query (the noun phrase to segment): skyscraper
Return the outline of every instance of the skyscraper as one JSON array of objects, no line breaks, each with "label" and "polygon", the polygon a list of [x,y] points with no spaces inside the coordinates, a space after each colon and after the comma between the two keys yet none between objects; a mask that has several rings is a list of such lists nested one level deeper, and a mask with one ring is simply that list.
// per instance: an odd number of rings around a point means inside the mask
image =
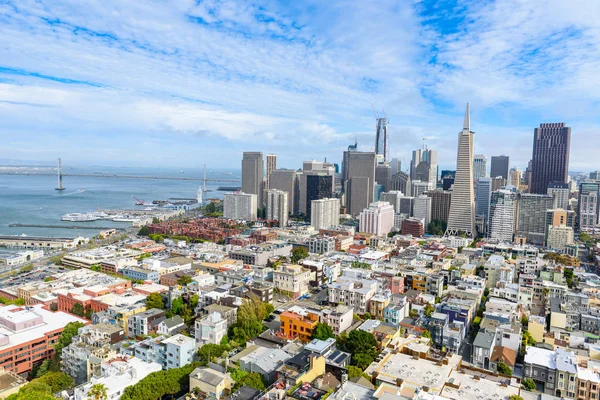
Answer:
[{"label": "skyscraper", "polygon": [[395,213],[400,213],[400,201],[402,197],[404,197],[403,193],[401,191],[397,191],[393,191],[385,192],[380,195],[380,201],[389,203],[394,207]]},{"label": "skyscraper", "polygon": [[362,210],[366,208],[372,203],[374,196],[376,157],[374,152],[348,152],[345,156],[347,160],[344,179],[347,212],[353,216],[357,216]]},{"label": "skyscraper", "polygon": [[377,118],[376,121],[375,151],[377,156],[384,161],[387,159],[388,145],[388,122],[387,118]]},{"label": "skyscraper", "polygon": [[311,224],[315,229],[328,228],[339,225],[340,207],[340,201],[336,198],[329,198],[325,199],[313,200],[311,203]]},{"label": "skyscraper", "polygon": [[[307,178],[312,175],[331,176],[332,179],[329,181],[331,186],[331,192],[333,194],[335,179],[334,181],[335,171],[335,167],[332,163],[322,162],[313,160],[309,161],[303,161],[303,167],[302,174],[298,174],[299,180],[299,212],[308,215],[309,202],[307,204]],[[330,193],[328,196],[331,197]]]},{"label": "skyscraper", "polygon": [[390,161],[391,171],[392,176],[401,171],[401,162],[400,160],[396,158],[392,158],[391,163]]},{"label": "skyscraper", "polygon": [[558,182],[567,183],[568,179],[568,172],[571,128],[565,126],[565,123],[542,123],[539,128],[535,128],[534,132],[531,183],[529,181],[529,189],[530,193],[543,194],[547,193],[548,185],[553,182]]},{"label": "skyscraper", "polygon": [[400,171],[393,175],[391,181],[391,190],[401,191],[404,195],[409,196],[411,195],[411,181],[409,175],[404,172]]},{"label": "skyscraper", "polygon": [[582,182],[579,187],[578,210],[578,228],[579,232],[583,232],[595,229],[598,225],[598,220],[599,202],[598,198],[600,189],[600,184],[591,182]]},{"label": "skyscraper", "polygon": [[276,169],[271,172],[269,185],[270,189],[275,189],[283,191],[288,193],[288,212],[293,213],[295,209],[294,200],[296,192],[295,189],[296,171],[289,169]]},{"label": "skyscraper", "polygon": [[447,222],[448,220],[451,201],[452,191],[445,191],[438,189],[435,190],[431,190],[425,193],[429,197],[432,199],[431,204],[431,220],[437,220]]},{"label": "skyscraper", "polygon": [[473,178],[476,182],[479,178],[486,177],[487,175],[487,157],[484,155],[475,155],[473,161]]},{"label": "skyscraper", "polygon": [[288,218],[289,214],[288,207],[288,193],[280,190],[274,189],[269,189],[267,192],[267,206],[266,219],[272,221],[278,221],[279,227],[283,227],[287,226]]},{"label": "skyscraper", "polygon": [[266,176],[267,188],[270,189],[270,176],[272,171],[276,169],[277,169],[277,156],[274,154],[267,154],[266,159]]},{"label": "skyscraper", "polygon": [[332,198],[332,181],[333,177],[329,175],[307,175],[306,178],[306,214],[310,219],[311,213],[311,203],[313,200],[317,200],[325,198]]},{"label": "skyscraper", "polygon": [[262,208],[263,204],[264,176],[264,169],[263,156],[262,152],[244,152],[242,162],[242,192],[249,194],[253,194],[257,196],[257,207]]},{"label": "skyscraper", "polygon": [[387,163],[378,163],[376,167],[375,178],[376,184],[383,186],[383,191],[391,190],[391,180],[392,176],[391,171],[391,166]]},{"label": "skyscraper", "polygon": [[509,175],[509,185],[511,185],[518,189],[520,185],[521,181],[521,177],[522,175],[521,170],[514,168],[510,170]]},{"label": "skyscraper", "polygon": [[509,178],[509,156],[499,155],[501,156],[491,156],[491,163],[490,176],[493,178],[500,176],[506,180],[510,179]]},{"label": "skyscraper", "polygon": [[437,160],[438,158],[437,151],[427,149],[425,146],[424,148],[413,151],[411,163],[411,180],[418,180],[432,184],[434,187],[437,180]]},{"label": "skyscraper", "polygon": [[476,216],[483,218],[483,226],[479,233],[487,232],[487,228],[489,220],[489,211],[491,195],[491,184],[492,186],[491,178],[487,177],[483,177],[478,179],[477,183],[476,198]]},{"label": "skyscraper", "polygon": [[552,209],[554,200],[552,195],[545,194],[543,195],[519,193],[518,197],[517,208],[517,218],[516,231],[517,235],[526,237],[527,242],[539,245],[543,245],[545,236],[546,226],[546,214],[547,210]]},{"label": "skyscraper", "polygon": [[470,132],[470,115],[469,104],[467,103],[462,132],[461,130],[458,135],[457,168],[454,182],[447,230],[445,235],[456,235],[463,233],[470,237],[475,236],[475,207],[473,183],[473,158],[474,132]]},{"label": "skyscraper", "polygon": [[505,241],[512,242],[515,224],[516,198],[517,194],[511,191],[502,189],[492,193],[490,205],[489,224],[488,234],[489,238],[501,241]]},{"label": "skyscraper", "polygon": [[420,219],[424,221],[423,223],[427,232],[431,220],[432,204],[432,198],[424,194],[420,195],[421,196],[414,197],[413,210],[413,217]]}]

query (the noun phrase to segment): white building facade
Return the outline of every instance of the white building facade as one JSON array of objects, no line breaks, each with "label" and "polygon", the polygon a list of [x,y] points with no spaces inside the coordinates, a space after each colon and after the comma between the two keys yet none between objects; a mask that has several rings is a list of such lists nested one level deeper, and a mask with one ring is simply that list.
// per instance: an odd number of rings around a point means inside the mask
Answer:
[{"label": "white building facade", "polygon": [[369,207],[361,212],[359,216],[359,232],[375,234],[377,236],[385,236],[394,228],[394,207],[388,203],[379,201],[380,202],[371,203]]},{"label": "white building facade", "polygon": [[252,221],[257,220],[257,212],[258,206],[256,194],[248,194],[241,192],[237,193],[226,193],[224,196],[224,217],[230,219]]}]

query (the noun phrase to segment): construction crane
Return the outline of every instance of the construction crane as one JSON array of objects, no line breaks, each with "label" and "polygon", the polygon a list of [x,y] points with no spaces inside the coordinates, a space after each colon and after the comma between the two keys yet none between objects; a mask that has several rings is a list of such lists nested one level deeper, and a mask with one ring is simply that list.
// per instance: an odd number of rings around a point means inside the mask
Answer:
[{"label": "construction crane", "polygon": [[137,198],[136,196],[132,195],[132,198],[136,200],[136,205],[140,205],[144,206],[148,204],[145,201],[145,200]]}]

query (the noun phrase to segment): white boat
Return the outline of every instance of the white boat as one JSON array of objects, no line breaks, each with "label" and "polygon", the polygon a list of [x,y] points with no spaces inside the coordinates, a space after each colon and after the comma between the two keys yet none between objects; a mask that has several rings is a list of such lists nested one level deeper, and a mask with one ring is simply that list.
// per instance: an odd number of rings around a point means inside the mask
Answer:
[{"label": "white boat", "polygon": [[94,212],[90,213],[69,213],[62,216],[61,219],[62,221],[81,222],[85,222],[94,221],[98,220],[105,219],[108,215],[102,212]]},{"label": "white boat", "polygon": [[120,214],[116,215],[110,219],[115,222],[135,222],[140,220],[140,217],[132,215]]}]

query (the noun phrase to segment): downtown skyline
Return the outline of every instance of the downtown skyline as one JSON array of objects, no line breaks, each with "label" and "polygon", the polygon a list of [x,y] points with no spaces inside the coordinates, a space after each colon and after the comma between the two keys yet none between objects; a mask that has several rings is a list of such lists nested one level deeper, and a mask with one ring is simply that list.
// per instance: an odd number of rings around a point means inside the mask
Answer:
[{"label": "downtown skyline", "polygon": [[389,158],[399,158],[406,170],[412,151],[422,147],[422,138],[427,136],[429,148],[439,151],[439,169],[455,169],[456,134],[466,102],[471,103],[475,154],[511,156],[511,165],[524,169],[532,154],[533,130],[544,122],[564,122],[572,129],[570,171],[596,170],[594,152],[600,145],[596,71],[600,62],[593,1],[564,9],[561,2],[546,1],[544,7],[505,0],[466,6],[460,2],[380,3],[377,7],[359,3],[343,7],[336,3],[273,4],[183,1],[166,4],[93,4],[83,9],[70,2],[37,3],[11,2],[0,5],[0,35],[11,38],[0,51],[0,131],[5,139],[0,146],[0,158],[51,162],[60,156],[69,164],[151,165],[150,161],[169,167],[194,167],[204,163],[216,168],[237,165],[244,149],[276,153],[281,167],[298,168],[303,160],[314,159],[340,163],[343,150],[357,138],[361,152],[374,148],[375,120],[371,107],[389,119]]}]

